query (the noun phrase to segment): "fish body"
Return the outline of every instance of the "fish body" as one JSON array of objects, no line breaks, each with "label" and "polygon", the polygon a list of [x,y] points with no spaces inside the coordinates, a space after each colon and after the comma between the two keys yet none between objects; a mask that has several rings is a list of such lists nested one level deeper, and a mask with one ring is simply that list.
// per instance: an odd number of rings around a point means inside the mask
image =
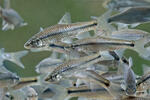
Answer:
[{"label": "fish body", "polygon": [[135,40],[133,41],[138,40],[139,40],[139,39],[147,37],[149,33],[145,31],[137,29],[120,29],[122,30],[114,31],[113,31],[110,37],[112,38],[116,38],[126,40]]},{"label": "fish body", "polygon": [[3,26],[2,30],[6,31],[7,30],[11,29],[12,30],[17,27],[24,26],[28,24],[26,23],[25,23],[21,16],[13,9],[9,8],[11,9],[2,9],[1,14],[1,16],[3,20]]},{"label": "fish body", "polygon": [[150,16],[149,18],[150,14],[150,7],[131,7],[133,8],[128,8],[128,9],[118,14],[111,16],[108,20],[109,23],[113,22],[117,22],[125,24],[133,24],[142,23],[149,22],[150,20]]},{"label": "fish body", "polygon": [[126,89],[126,93],[129,95],[134,95],[136,92],[136,80],[135,75],[132,69],[131,68],[132,64],[132,60],[133,59],[129,58],[129,65],[125,63],[124,65],[123,63],[124,67],[124,78]]},{"label": "fish body", "polygon": [[94,63],[99,62],[97,61],[101,60],[101,56],[98,52],[98,54],[88,56],[82,57],[78,59],[74,59],[67,61],[55,68],[52,72],[52,74],[51,72],[45,80],[46,81],[51,81],[49,82],[54,81],[58,79],[59,79],[59,75],[64,75],[66,74],[71,75],[71,73],[73,74],[74,72],[82,68],[85,68]]},{"label": "fish body", "polygon": [[121,48],[130,48],[134,47],[134,43],[133,41],[129,41],[125,40],[115,39],[103,37],[95,37],[93,38],[88,38],[76,41],[72,44],[71,43],[70,47],[73,48],[78,51],[91,52],[106,51],[110,51],[117,50]]},{"label": "fish body", "polygon": [[25,23],[23,19],[18,13],[18,11],[17,13],[14,9],[10,8],[10,0],[4,0],[4,8],[0,7],[0,16],[2,19],[2,27],[3,25],[2,29],[3,31],[10,30],[8,29],[14,30],[14,28],[24,26],[28,24],[26,23]]},{"label": "fish body", "polygon": [[82,22],[67,24],[59,24],[52,26],[49,27],[44,29],[45,30],[41,31],[33,36],[34,37],[30,37],[32,38],[30,39],[25,43],[24,47],[28,49],[33,48],[38,48],[50,45],[52,42],[52,44],[56,42],[56,41],[60,41],[64,38],[70,36],[76,35],[79,34],[92,30],[94,30],[97,24],[97,22],[93,21],[89,21],[91,22]]},{"label": "fish body", "polygon": [[68,97],[82,97],[94,99],[100,99],[100,98],[104,100],[111,100],[113,97],[110,95],[109,94],[104,88],[98,88],[93,90],[85,86],[81,86],[83,87],[73,87],[67,88]]},{"label": "fish body", "polygon": [[103,5],[105,7],[109,9],[112,9],[116,11],[122,11],[129,7],[137,7],[146,6],[150,6],[150,2],[145,0],[106,0]]},{"label": "fish body", "polygon": [[37,85],[38,83],[38,78],[34,77],[31,77],[27,78],[20,78],[19,82],[15,85],[12,87],[10,88],[13,90],[21,89],[21,88],[32,85]]},{"label": "fish body", "polygon": [[36,72],[39,73],[49,73],[55,68],[61,64],[64,63],[60,60],[58,59],[54,59],[49,57],[45,59],[40,62],[36,67]]}]

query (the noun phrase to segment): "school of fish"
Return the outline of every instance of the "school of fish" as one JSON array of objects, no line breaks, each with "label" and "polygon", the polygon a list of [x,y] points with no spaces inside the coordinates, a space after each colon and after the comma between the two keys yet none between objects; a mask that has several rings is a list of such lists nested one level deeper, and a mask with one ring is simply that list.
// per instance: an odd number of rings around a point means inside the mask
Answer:
[{"label": "school of fish", "polygon": [[[141,24],[148,23],[150,22],[150,0],[106,0],[102,4],[107,11],[99,17],[91,16],[91,20],[84,22],[71,22],[71,16],[69,12],[66,12],[62,17],[59,22],[52,26],[49,26],[45,28],[41,27],[39,32],[36,33],[23,45],[26,50],[14,52],[5,52],[5,48],[0,48],[0,100],[69,100],[74,97],[77,97],[78,100],[150,100],[150,67],[147,65],[140,66],[143,68],[143,75],[137,75],[132,68],[135,62],[133,62],[132,57],[127,58],[124,54],[125,50],[129,49],[137,52],[142,59],[150,60],[150,33],[139,29],[135,29],[135,27]],[[50,51],[51,53],[50,57],[44,59],[35,66],[35,70],[39,75],[35,77],[20,77],[16,74],[7,69],[6,65],[4,63],[5,60],[9,61],[25,69],[25,67],[20,59],[28,54],[29,50],[31,52]],[[27,24],[19,14],[19,13],[10,7],[10,0],[4,0],[4,8],[0,7],[0,17],[2,20],[2,31],[13,30],[19,27],[27,25]],[[93,31],[93,35],[89,32]]]}]

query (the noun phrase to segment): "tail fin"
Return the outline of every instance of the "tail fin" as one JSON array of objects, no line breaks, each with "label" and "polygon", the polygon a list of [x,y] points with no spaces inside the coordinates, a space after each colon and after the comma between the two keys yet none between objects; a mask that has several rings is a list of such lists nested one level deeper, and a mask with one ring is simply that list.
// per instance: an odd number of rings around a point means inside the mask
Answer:
[{"label": "tail fin", "polygon": [[67,90],[67,89],[59,85],[52,84],[51,83],[50,88],[54,93],[55,91],[55,94],[52,98],[52,100],[65,100],[65,97],[66,99],[68,95]]},{"label": "tail fin", "polygon": [[28,51],[26,50],[22,51],[11,53],[9,53],[7,54],[11,56],[6,58],[8,59],[7,60],[14,62],[16,64],[22,68],[25,68],[23,64],[22,64],[20,59],[24,56],[28,54]]},{"label": "tail fin", "polygon": [[144,44],[148,41],[144,38],[140,39],[136,41],[135,42],[134,48],[133,49],[139,53],[139,55],[145,59],[150,56],[150,51],[145,48],[144,49]]},{"label": "tail fin", "polygon": [[150,66],[144,64],[142,65],[143,69],[143,73],[145,74],[149,72],[150,72]]},{"label": "tail fin", "polygon": [[6,9],[10,9],[10,0],[4,0],[4,8]]},{"label": "tail fin", "polygon": [[96,34],[100,34],[99,33],[102,29],[102,35],[104,32],[104,35],[109,35],[113,32],[111,31],[117,30],[115,28],[108,23],[108,19],[111,15],[112,10],[108,10],[108,11],[98,18],[97,19],[98,25],[96,30]]}]

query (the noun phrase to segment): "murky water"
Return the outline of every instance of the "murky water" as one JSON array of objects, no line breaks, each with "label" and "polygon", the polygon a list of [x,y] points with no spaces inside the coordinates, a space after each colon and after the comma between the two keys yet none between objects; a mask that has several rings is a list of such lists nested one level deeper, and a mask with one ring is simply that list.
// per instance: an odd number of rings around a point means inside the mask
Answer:
[{"label": "murky water", "polygon": [[[72,17],[72,22],[82,21],[86,21],[91,20],[89,16],[99,16],[107,10],[101,6],[103,1],[104,0],[11,0],[11,7],[17,11],[24,19],[27,23],[28,21],[28,26],[23,27],[15,29],[14,31],[8,31],[4,32],[0,30],[0,47],[2,47],[6,49],[6,51],[11,52],[22,50],[24,50],[23,44],[32,36],[40,30],[40,26],[44,28],[48,26],[56,24],[59,20],[64,14],[66,12],[70,12]],[[24,69],[19,68],[18,66],[14,64],[9,62],[5,62],[5,63],[9,69],[13,71],[18,73],[21,76],[35,76],[36,74],[34,70],[35,70],[35,65],[44,58],[49,56],[51,52],[42,52],[34,53],[30,52],[27,56],[23,57],[22,61],[26,68]],[[137,74],[141,74],[142,72],[142,67],[141,69],[142,64],[146,64],[150,65],[150,62],[143,59],[139,57],[137,53],[133,51],[127,51],[126,54],[127,57],[132,56],[133,58],[134,67],[133,68]],[[150,27],[149,29],[150,24],[145,24],[137,27],[139,29],[141,29],[150,32]],[[3,4],[2,0],[0,0],[0,4]],[[2,27],[1,24],[0,27]],[[1,18],[0,21],[1,23]]]}]

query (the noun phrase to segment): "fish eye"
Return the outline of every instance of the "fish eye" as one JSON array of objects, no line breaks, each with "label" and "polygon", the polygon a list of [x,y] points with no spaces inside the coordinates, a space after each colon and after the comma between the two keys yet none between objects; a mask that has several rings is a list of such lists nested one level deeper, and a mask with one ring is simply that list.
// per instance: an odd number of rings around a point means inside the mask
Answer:
[{"label": "fish eye", "polygon": [[36,42],[36,45],[40,47],[44,45],[43,44],[41,40],[39,38]]},{"label": "fish eye", "polygon": [[43,46],[43,42],[39,39],[35,39],[37,40],[32,40],[30,44],[34,47],[42,47]]}]

